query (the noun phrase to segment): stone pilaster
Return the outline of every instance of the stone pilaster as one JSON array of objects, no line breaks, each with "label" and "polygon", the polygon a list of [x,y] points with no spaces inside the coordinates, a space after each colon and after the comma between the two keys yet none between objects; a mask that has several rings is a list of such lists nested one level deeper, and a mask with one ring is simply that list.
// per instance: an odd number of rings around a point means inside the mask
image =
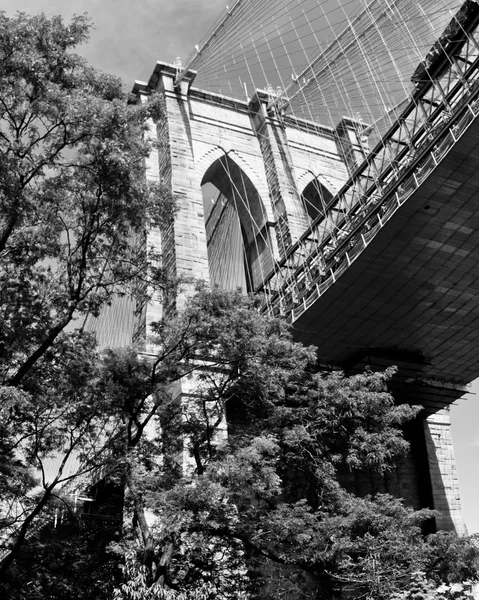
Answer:
[{"label": "stone pilaster", "polygon": [[209,283],[209,273],[203,203],[200,181],[196,169],[189,115],[188,94],[189,88],[195,76],[194,72],[187,72],[179,85],[175,87],[176,67],[158,62],[148,85],[151,90],[160,92],[164,99],[164,114],[157,124],[159,181],[169,186],[177,204],[178,210],[174,219],[161,235],[163,264],[171,276],[190,280],[189,284],[183,287],[184,291],[177,296],[176,304],[181,306],[192,290],[195,281],[201,280]]},{"label": "stone pilaster", "polygon": [[283,127],[279,120],[267,112],[268,95],[258,90],[250,103],[250,108],[254,130],[258,138],[263,157],[268,185],[277,224],[276,231],[278,246],[281,257],[285,255],[288,248],[295,243],[307,227],[308,221],[297,189],[292,160],[289,152],[286,135]]},{"label": "stone pilaster", "polygon": [[[138,299],[136,303],[135,316],[135,329],[133,337],[133,341],[145,350],[145,339],[151,331],[150,327],[152,323],[159,321],[163,315],[163,299],[159,290],[147,289],[144,283],[145,288],[139,291],[138,297],[144,300]],[[145,160],[145,176],[148,181],[155,183],[160,181],[158,148],[156,147],[157,125],[151,118],[148,123],[149,128],[146,134],[148,141],[153,143],[149,156]],[[150,263],[155,264],[162,252],[162,233],[158,227],[150,227],[144,234],[143,239],[135,241],[142,245]],[[151,92],[146,83],[136,82],[133,90],[138,102],[145,103]]]}]

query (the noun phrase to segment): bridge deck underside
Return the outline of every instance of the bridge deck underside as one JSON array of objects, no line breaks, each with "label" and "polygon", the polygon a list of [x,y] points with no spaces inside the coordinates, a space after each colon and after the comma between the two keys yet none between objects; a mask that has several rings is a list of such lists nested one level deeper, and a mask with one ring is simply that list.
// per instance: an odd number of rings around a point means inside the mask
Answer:
[{"label": "bridge deck underside", "polygon": [[[405,353],[424,357],[416,366],[420,377],[467,383],[479,376],[479,357],[477,353],[477,338],[479,334],[479,123],[476,119],[438,166],[376,236],[352,265],[294,324],[297,339],[317,346],[321,361],[338,365],[353,364],[356,357],[382,353],[391,355]],[[459,395],[451,392],[448,403]]]}]

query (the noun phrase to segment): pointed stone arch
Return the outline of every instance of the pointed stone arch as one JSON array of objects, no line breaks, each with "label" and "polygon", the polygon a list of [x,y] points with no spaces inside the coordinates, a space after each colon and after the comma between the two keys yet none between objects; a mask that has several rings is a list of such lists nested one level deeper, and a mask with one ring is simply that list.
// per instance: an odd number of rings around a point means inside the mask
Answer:
[{"label": "pointed stone arch", "polygon": [[[225,152],[218,148],[208,153],[208,165],[201,179],[202,191],[207,186],[211,186],[218,191],[216,199],[205,199],[205,222],[209,251],[210,271],[213,285],[230,286],[226,282],[233,279],[226,276],[228,269],[244,269],[245,289],[254,292],[262,283],[272,268],[273,262],[272,242],[269,230],[269,222],[266,207],[254,183],[239,163],[238,157],[232,152]],[[232,254],[232,245],[242,244],[243,266],[237,252]],[[222,274],[216,275],[220,268],[219,261],[221,261]]]},{"label": "pointed stone arch", "polygon": [[230,157],[241,169],[245,173],[256,189],[262,201],[268,220],[273,222],[274,218],[273,211],[269,197],[269,191],[264,173],[260,174],[250,163],[250,157],[233,148],[224,147],[219,145],[214,145],[208,151],[202,154],[195,162],[200,181],[203,179],[204,175],[215,161],[226,155]]},{"label": "pointed stone arch", "polygon": [[300,178],[298,182],[304,209],[311,220],[315,220],[320,214],[324,214],[324,209],[328,202],[333,198],[336,193],[335,188],[327,178],[320,174],[316,175],[311,171],[306,171]]}]

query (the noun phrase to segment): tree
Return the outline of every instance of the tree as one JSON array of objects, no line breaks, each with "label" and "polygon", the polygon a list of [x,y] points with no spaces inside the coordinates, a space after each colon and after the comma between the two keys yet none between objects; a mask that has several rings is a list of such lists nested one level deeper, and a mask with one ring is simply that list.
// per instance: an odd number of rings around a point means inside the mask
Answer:
[{"label": "tree", "polygon": [[[1,560],[0,573],[4,573],[20,551],[33,525],[38,527],[52,519],[50,508],[59,487],[71,479],[94,473],[105,461],[104,457],[114,436],[118,434],[117,428],[109,421],[102,396],[98,387],[99,371],[94,338],[83,334],[63,334],[55,342],[24,378],[21,390],[6,386],[0,388],[1,396],[0,420],[4,433],[0,448],[4,472],[0,530],[7,553]],[[49,469],[53,456],[57,459],[55,469]],[[74,468],[68,466],[73,462]]]},{"label": "tree", "polygon": [[[94,385],[99,376],[94,343],[85,335],[70,333],[75,321],[89,313],[94,315],[117,294],[130,293],[145,286],[152,272],[148,267],[143,236],[147,224],[158,224],[171,218],[175,202],[162,186],[148,183],[144,176],[144,160],[150,150],[147,133],[149,120],[161,112],[161,100],[157,97],[142,105],[131,105],[120,81],[93,69],[72,50],[87,39],[91,25],[85,16],[74,17],[69,25],[59,18],[31,17],[21,13],[10,19],[2,12],[0,18],[0,423],[1,492],[0,538],[10,550],[2,559],[0,570],[7,569],[34,523],[38,521],[58,486],[68,478],[66,466],[71,457],[90,456],[85,472],[97,467],[100,448],[107,452],[107,444],[97,444],[104,434],[108,421]],[[57,472],[49,481],[45,477],[45,458],[60,453]],[[40,487],[34,474],[41,472]]]},{"label": "tree", "polygon": [[[386,387],[393,370],[346,377],[339,372],[317,373],[314,349],[295,344],[285,323],[260,313],[259,301],[238,295],[202,291],[190,300],[184,312],[156,325],[157,358],[148,363],[133,353],[109,353],[107,383],[112,398],[120,398],[124,422],[136,421],[121,463],[127,513],[132,517],[124,538],[113,549],[124,556],[127,581],[117,589],[117,599],[148,598],[328,598],[341,593],[374,598],[388,598],[414,584],[416,572],[423,572],[431,586],[477,578],[477,548],[470,542],[442,532],[425,538],[420,525],[435,515],[431,510],[415,511],[389,496],[359,499],[341,486],[341,469],[386,473],[407,447],[400,428],[419,413],[420,407],[396,406]],[[149,383],[155,381],[155,434],[149,438],[137,436],[152,413],[151,392],[135,379],[139,360]],[[170,393],[172,382],[189,377],[187,404],[178,403]],[[185,441],[191,462],[182,469],[177,458],[185,453],[178,441]],[[221,436],[225,414],[229,422],[229,437]]]},{"label": "tree", "polygon": [[108,599],[112,597],[114,587],[120,583],[121,572],[115,556],[105,550],[112,538],[105,535],[102,521],[92,521],[77,514],[63,519],[61,524],[51,522],[43,527],[39,535],[29,538],[22,551],[22,560],[14,565],[0,586],[4,597],[14,600],[30,600],[59,599],[82,600],[88,598]]},{"label": "tree", "polygon": [[[400,426],[419,412],[417,408],[396,405],[385,389],[391,371],[346,377],[339,372],[317,374],[314,350],[294,343],[285,323],[261,314],[259,300],[226,293],[200,290],[183,312],[155,325],[156,357],[146,357],[133,350],[107,351],[99,361],[92,352],[75,353],[78,345],[65,342],[67,350],[52,361],[47,353],[37,367],[54,369],[41,391],[34,370],[30,373],[38,398],[49,391],[48,381],[56,380],[73,405],[60,400],[64,422],[48,436],[43,431],[40,440],[57,439],[60,430],[79,445],[85,469],[102,467],[103,476],[124,491],[125,528],[121,538],[113,540],[109,551],[124,564],[125,582],[117,587],[116,599],[148,598],[207,599],[326,597],[342,592],[384,599],[414,584],[417,571],[424,573],[429,585],[451,584],[463,578],[474,579],[477,550],[469,543],[441,533],[424,539],[420,523],[434,515],[429,511],[413,511],[389,496],[358,499],[340,485],[340,469],[387,471],[407,448]],[[180,380],[189,382],[188,403],[180,402],[173,389]],[[220,433],[227,414],[231,431],[227,440]],[[60,339],[50,352],[60,352]],[[192,460],[182,465],[185,452]]]},{"label": "tree", "polygon": [[143,166],[150,147],[144,136],[148,120],[161,109],[157,97],[142,105],[129,105],[120,80],[94,70],[71,50],[87,39],[90,25],[86,17],[76,16],[68,26],[58,17],[49,20],[45,16],[29,17],[22,13],[11,19],[0,13],[0,306],[0,377],[4,385],[17,386],[75,316],[87,312],[97,313],[102,304],[146,272],[146,260],[142,244],[146,223],[160,221],[171,212],[172,200],[161,187],[145,182]]}]

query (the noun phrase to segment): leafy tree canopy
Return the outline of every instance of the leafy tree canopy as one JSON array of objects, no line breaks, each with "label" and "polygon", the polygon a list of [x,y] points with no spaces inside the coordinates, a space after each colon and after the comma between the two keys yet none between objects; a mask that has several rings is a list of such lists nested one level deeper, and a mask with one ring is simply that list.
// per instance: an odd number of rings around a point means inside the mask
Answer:
[{"label": "leafy tree canopy", "polygon": [[44,16],[30,17],[22,13],[11,19],[0,13],[0,380],[6,385],[17,385],[75,316],[86,311],[96,312],[120,286],[126,286],[146,271],[145,255],[135,237],[143,234],[146,222],[157,223],[171,214],[172,201],[161,187],[146,182],[142,166],[150,148],[144,133],[149,118],[159,113],[160,103],[156,97],[144,105],[129,105],[121,82],[90,67],[72,50],[87,39],[90,25],[86,17],[76,16],[68,26],[58,17],[49,20]]},{"label": "leafy tree canopy", "polygon": [[[317,373],[313,349],[294,343],[286,326],[278,320],[260,315],[252,300],[229,294],[202,292],[191,300],[183,316],[158,326],[158,344],[166,349],[176,339],[185,352],[181,362],[187,370],[191,356],[209,356],[208,369],[195,372],[187,403],[173,439],[186,439],[191,470],[171,476],[171,466],[184,449],[163,444],[160,464],[146,450],[136,452],[128,468],[127,500],[132,512],[131,530],[115,550],[125,554],[128,582],[117,588],[117,599],[148,598],[330,598],[344,593],[352,597],[387,598],[410,589],[420,572],[431,588],[477,578],[477,550],[473,543],[443,532],[425,537],[420,526],[435,515],[431,510],[414,511],[387,494],[358,499],[341,485],[341,472],[347,470],[385,474],[407,449],[401,426],[418,414],[418,407],[396,406],[386,387],[393,370],[346,377],[339,372]],[[176,426],[169,407],[159,420],[169,418],[169,432]],[[225,439],[221,429],[223,416],[228,415],[229,436]],[[163,443],[171,439],[163,434]]]},{"label": "leafy tree canopy", "polygon": [[[130,105],[120,80],[92,69],[73,49],[87,39],[91,25],[85,16],[76,16],[66,25],[61,18],[31,17],[21,13],[9,19],[4,12],[0,13],[0,434],[1,512],[0,519],[0,540],[12,541],[11,533],[20,527],[13,550],[18,550],[33,522],[40,517],[53,492],[66,476],[66,465],[73,455],[81,459],[95,447],[109,423],[96,384],[100,377],[94,341],[83,335],[70,333],[74,320],[89,312],[94,314],[117,293],[133,292],[144,285],[151,272],[147,268],[143,237],[146,225],[158,225],[170,219],[175,206],[172,197],[162,186],[145,182],[144,161],[150,150],[147,133],[149,121],[161,112],[161,99],[154,97],[142,105]],[[44,459],[62,452],[56,474],[47,481]],[[14,555],[8,553],[2,564],[5,568]]]}]

